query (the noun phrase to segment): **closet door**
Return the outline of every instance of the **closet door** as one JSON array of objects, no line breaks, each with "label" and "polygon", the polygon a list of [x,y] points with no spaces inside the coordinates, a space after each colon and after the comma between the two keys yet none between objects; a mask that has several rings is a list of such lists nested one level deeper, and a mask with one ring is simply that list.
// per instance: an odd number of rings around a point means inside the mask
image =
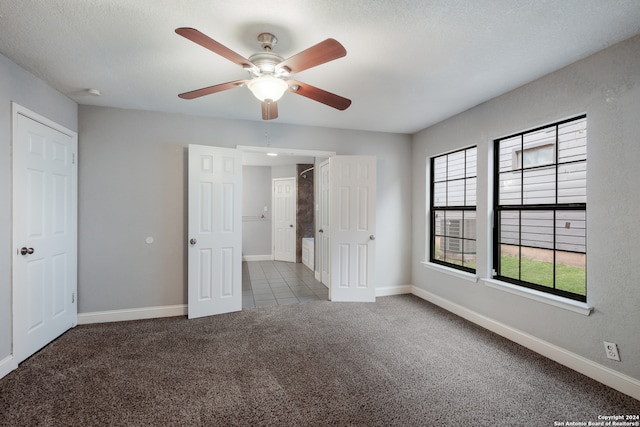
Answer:
[{"label": "closet door", "polygon": [[273,232],[274,249],[273,250],[274,260],[279,261],[292,262],[296,263],[296,232],[297,228],[296,213],[296,204],[297,186],[295,178],[280,178],[272,180],[273,190],[273,195],[272,202],[274,219]]},{"label": "closet door", "polygon": [[66,129],[34,113],[14,104],[13,155],[13,348],[16,365],[77,324],[77,306],[76,302],[77,276],[77,134]]}]

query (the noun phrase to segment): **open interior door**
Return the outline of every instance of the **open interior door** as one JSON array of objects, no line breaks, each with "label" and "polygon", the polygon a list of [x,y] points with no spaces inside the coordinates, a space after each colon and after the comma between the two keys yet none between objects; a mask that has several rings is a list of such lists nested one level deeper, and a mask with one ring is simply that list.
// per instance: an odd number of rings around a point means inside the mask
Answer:
[{"label": "open interior door", "polygon": [[242,191],[242,156],[238,150],[211,146],[189,145],[188,221],[188,318],[194,318],[242,310],[242,231],[241,227]]},{"label": "open interior door", "polygon": [[330,273],[331,278],[330,293],[331,301],[375,302],[374,266],[375,262],[375,220],[376,198],[376,158],[372,156],[335,156],[330,158],[330,234],[330,256],[331,260]]},{"label": "open interior door", "polygon": [[330,161],[326,160],[320,164],[319,203],[319,216],[318,245],[318,261],[320,273],[320,281],[330,288],[330,267],[331,263],[330,256],[330,237],[331,233],[330,224]]}]

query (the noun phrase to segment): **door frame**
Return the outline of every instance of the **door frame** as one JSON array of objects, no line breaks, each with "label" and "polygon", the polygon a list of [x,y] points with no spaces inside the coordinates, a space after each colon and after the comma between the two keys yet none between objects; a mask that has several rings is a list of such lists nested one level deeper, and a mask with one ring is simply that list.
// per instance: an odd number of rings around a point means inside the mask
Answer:
[{"label": "door frame", "polygon": [[[251,153],[271,153],[284,156],[296,156],[313,157],[328,158],[337,154],[335,151],[316,150],[300,149],[292,148],[270,147],[258,146],[236,145],[236,148],[242,152]],[[267,165],[266,161],[264,165]]]},{"label": "door frame", "polygon": [[[328,159],[338,154],[334,151],[317,150],[290,148],[241,145],[236,145],[236,149],[244,153],[253,154],[264,154],[271,153],[280,156],[297,157],[295,156],[306,157],[314,157],[314,166],[318,167],[321,159]],[[318,253],[318,224],[317,220],[319,215],[315,215],[315,224],[314,249],[315,253]],[[318,180],[314,180],[314,190],[316,205],[318,202]],[[317,274],[319,266],[316,262],[314,275],[320,281]],[[274,166],[265,159],[264,166]],[[253,163],[250,165],[260,165]],[[272,237],[272,244],[273,242],[273,235]]]},{"label": "door frame", "polygon": [[[78,134],[62,125],[12,101],[11,105],[12,117],[11,145],[13,152],[17,141],[17,135],[19,128],[19,116],[22,116],[46,126],[71,138],[73,146],[73,170],[71,188],[71,227],[70,231],[72,244],[70,261],[72,265],[68,268],[72,273],[70,290],[73,295],[73,301],[70,306],[71,314],[71,328],[76,326],[78,322],[77,303],[77,294],[78,238],[78,152]],[[11,305],[12,309],[11,356],[15,363],[15,369],[19,363],[15,356],[15,339],[19,332],[16,320],[18,310],[16,297],[18,284],[13,274],[18,257],[16,251],[20,244],[16,240],[15,219],[17,206],[14,193],[11,200],[12,248],[12,260],[11,264],[12,276],[12,300]],[[14,186],[17,172],[14,167],[14,161],[12,158],[12,194],[15,190]]]}]

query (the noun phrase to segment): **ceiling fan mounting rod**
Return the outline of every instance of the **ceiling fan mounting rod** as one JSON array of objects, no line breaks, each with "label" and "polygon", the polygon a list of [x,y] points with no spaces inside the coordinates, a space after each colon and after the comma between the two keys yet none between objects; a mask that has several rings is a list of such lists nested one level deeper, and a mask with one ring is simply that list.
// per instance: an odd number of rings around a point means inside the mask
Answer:
[{"label": "ceiling fan mounting rod", "polygon": [[276,45],[278,40],[277,39],[273,34],[269,33],[262,33],[257,36],[258,42],[265,51],[271,51],[274,45]]}]

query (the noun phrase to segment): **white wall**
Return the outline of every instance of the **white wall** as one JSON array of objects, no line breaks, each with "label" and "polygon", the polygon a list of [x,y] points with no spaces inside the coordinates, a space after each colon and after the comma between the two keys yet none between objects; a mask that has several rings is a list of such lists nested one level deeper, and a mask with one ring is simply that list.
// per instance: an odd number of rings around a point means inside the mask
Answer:
[{"label": "white wall", "polygon": [[[636,213],[640,207],[640,166],[640,37],[635,37],[420,132],[413,137],[413,238],[412,277],[416,287],[449,302],[636,379],[640,379],[640,341],[638,337],[640,290],[637,265],[640,254],[640,228]],[[486,286],[482,281],[475,283],[424,266],[421,262],[429,257],[425,252],[426,220],[427,162],[430,157],[459,148],[478,145],[478,276],[489,277],[490,260],[489,217],[491,206],[490,162],[491,140],[586,112],[588,122],[587,231],[587,302],[595,308],[589,317]],[[622,362],[606,360],[603,344],[605,340],[618,343]]]},{"label": "white wall", "polygon": [[11,352],[12,347],[11,338],[12,325],[11,308],[12,295],[11,291],[12,247],[12,228],[11,224],[12,210],[12,193],[11,122],[11,101],[15,102],[71,130],[77,131],[77,104],[66,97],[55,91],[42,81],[19,67],[0,54],[0,240],[0,364]]},{"label": "white wall", "polygon": [[[242,196],[243,200],[243,211],[242,250],[243,256],[268,256],[272,255],[272,215],[271,166],[243,166],[243,192]],[[267,211],[263,210],[266,205]],[[264,214],[264,218],[260,217]]]},{"label": "white wall", "polygon": [[[88,106],[79,107],[79,313],[132,308],[166,306],[186,303],[186,199],[186,164],[188,143],[232,147],[239,145],[263,146],[264,123],[225,120],[152,112]],[[410,136],[404,135],[297,126],[272,123],[270,129],[272,145],[276,147],[333,151],[339,154],[377,155],[377,247],[376,282],[379,287],[398,287],[410,284],[411,198],[411,174],[406,165],[410,163],[411,149]],[[155,238],[150,246],[144,242],[147,235]]]}]

